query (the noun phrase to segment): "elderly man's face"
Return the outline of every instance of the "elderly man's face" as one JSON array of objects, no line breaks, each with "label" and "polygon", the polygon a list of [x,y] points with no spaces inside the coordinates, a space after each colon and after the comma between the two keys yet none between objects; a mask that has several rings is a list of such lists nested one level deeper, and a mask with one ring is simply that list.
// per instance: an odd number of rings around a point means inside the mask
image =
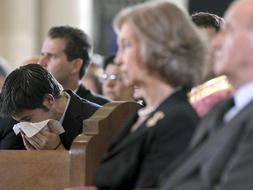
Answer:
[{"label": "elderly man's face", "polygon": [[216,36],[213,42],[214,54],[215,57],[214,72],[218,75],[224,74],[227,75],[230,81],[235,87],[235,88],[253,79],[253,74],[252,76],[253,68],[253,34],[252,30],[249,26],[249,23],[252,22],[251,20],[253,12],[253,2],[247,1],[243,1],[233,5],[227,12],[225,15],[225,23],[223,27],[221,32]]}]

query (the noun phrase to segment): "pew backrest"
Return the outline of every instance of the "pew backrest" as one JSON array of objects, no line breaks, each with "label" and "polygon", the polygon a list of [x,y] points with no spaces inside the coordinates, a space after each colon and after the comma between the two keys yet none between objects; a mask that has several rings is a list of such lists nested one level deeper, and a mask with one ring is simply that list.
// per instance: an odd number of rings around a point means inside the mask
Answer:
[{"label": "pew backrest", "polygon": [[112,102],[100,109],[93,115],[88,119],[84,121],[84,129],[83,134],[89,136],[93,136],[86,150],[86,162],[85,173],[90,174],[85,177],[85,185],[92,186],[93,184],[93,179],[100,162],[108,146],[112,140],[117,134],[122,127],[124,127],[127,122],[132,115],[136,113],[138,109],[140,109],[141,105],[135,102]]}]

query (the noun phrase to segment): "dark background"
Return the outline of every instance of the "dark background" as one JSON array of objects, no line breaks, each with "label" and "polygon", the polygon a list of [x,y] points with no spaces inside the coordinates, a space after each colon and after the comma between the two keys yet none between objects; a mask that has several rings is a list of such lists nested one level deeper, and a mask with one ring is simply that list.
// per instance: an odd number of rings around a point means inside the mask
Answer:
[{"label": "dark background", "polygon": [[189,10],[190,14],[197,12],[208,12],[219,15],[219,16],[223,16],[223,15],[225,11],[228,8],[229,4],[234,0],[189,0]]}]

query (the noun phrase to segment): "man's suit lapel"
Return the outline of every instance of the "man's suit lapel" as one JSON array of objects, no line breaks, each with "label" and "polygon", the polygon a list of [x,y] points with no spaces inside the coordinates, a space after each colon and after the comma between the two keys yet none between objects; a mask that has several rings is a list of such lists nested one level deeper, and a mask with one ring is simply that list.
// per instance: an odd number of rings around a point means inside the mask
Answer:
[{"label": "man's suit lapel", "polygon": [[[184,157],[185,162],[179,164],[175,171],[172,174],[168,179],[169,179],[166,183],[164,187],[167,187],[164,189],[169,189],[174,186],[176,185],[185,178],[195,173],[194,171],[198,172],[197,171],[204,160],[206,160],[211,154],[212,148],[211,148],[207,146],[211,143],[207,143],[199,145],[193,149],[190,149],[185,152]],[[206,151],[208,147],[210,151]]]},{"label": "man's suit lapel", "polygon": [[[80,104],[80,99],[78,102],[76,95],[75,97],[71,91],[66,91],[70,96],[70,101],[64,117],[63,124],[62,124],[66,132],[61,135],[61,138],[63,143],[65,147],[69,147],[72,142],[73,138],[79,134],[80,133],[81,133],[82,128],[77,126],[81,126],[80,119],[83,113],[80,112],[81,109],[79,108],[83,105]],[[87,109],[87,113],[88,115],[88,111]],[[73,127],[74,126],[76,127]]]},{"label": "man's suit lapel", "polygon": [[212,109],[212,113],[202,120],[203,122],[200,123],[198,128],[193,137],[190,144],[190,148],[194,148],[195,147],[200,143],[207,137],[209,133],[217,128],[221,125],[223,121],[223,117],[230,107],[229,99],[227,99],[227,100],[221,103],[213,110]]},{"label": "man's suit lapel", "polygon": [[222,171],[224,166],[229,158],[229,157],[234,150],[234,145],[236,144],[237,140],[240,136],[240,131],[242,131],[242,128],[237,125],[241,122],[239,121],[235,122],[233,119],[234,123],[232,121],[227,124],[220,129],[212,138],[212,140],[207,144],[207,148],[211,153],[209,156],[207,161],[202,164],[201,171],[201,176],[203,181],[204,179],[204,183],[209,185],[214,184],[217,182]]},{"label": "man's suit lapel", "polygon": [[96,106],[94,103],[94,108],[92,105],[91,107],[91,103],[87,103],[86,100],[83,100],[78,96],[70,90],[66,90],[66,92],[70,95],[70,99],[69,104],[64,117],[63,124],[62,124],[66,132],[62,134],[60,136],[63,143],[65,147],[69,148],[73,140],[77,135],[81,133],[83,128],[82,125],[82,121],[87,118],[88,118],[95,112],[97,108],[95,106]]},{"label": "man's suit lapel", "polygon": [[76,90],[76,94],[82,98],[87,99],[87,97],[89,93],[89,91],[81,84],[80,84],[77,91]]},{"label": "man's suit lapel", "polygon": [[218,131],[214,138],[218,141],[219,140],[218,138],[222,139],[223,141],[215,145],[217,146],[215,150],[209,160],[205,164],[202,168],[202,169],[201,173],[204,181],[208,184],[215,184],[219,178],[225,165],[226,165],[231,156],[235,150],[235,147],[240,138],[245,126],[246,125],[242,123],[244,122],[246,117],[247,118],[252,117],[253,109],[253,104],[252,102],[247,106],[237,115],[222,128],[222,130]]},{"label": "man's suit lapel", "polygon": [[81,111],[84,105],[82,104],[81,103],[80,97],[74,94],[72,91],[66,90],[66,92],[70,95],[70,99],[68,107],[66,111],[65,117],[63,122],[68,128],[72,127],[73,123],[72,122],[76,123],[75,122],[79,123],[80,122],[80,118],[84,116],[82,115],[87,115],[87,117],[91,116],[93,113],[93,111],[86,109],[85,112],[83,112]]}]

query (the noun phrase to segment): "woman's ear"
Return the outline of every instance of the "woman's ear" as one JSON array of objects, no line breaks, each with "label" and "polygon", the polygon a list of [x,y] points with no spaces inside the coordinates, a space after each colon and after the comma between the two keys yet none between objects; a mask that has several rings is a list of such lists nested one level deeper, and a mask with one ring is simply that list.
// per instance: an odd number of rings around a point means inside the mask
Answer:
[{"label": "woman's ear", "polygon": [[49,109],[54,105],[55,99],[52,94],[47,94],[44,96],[43,105]]}]

